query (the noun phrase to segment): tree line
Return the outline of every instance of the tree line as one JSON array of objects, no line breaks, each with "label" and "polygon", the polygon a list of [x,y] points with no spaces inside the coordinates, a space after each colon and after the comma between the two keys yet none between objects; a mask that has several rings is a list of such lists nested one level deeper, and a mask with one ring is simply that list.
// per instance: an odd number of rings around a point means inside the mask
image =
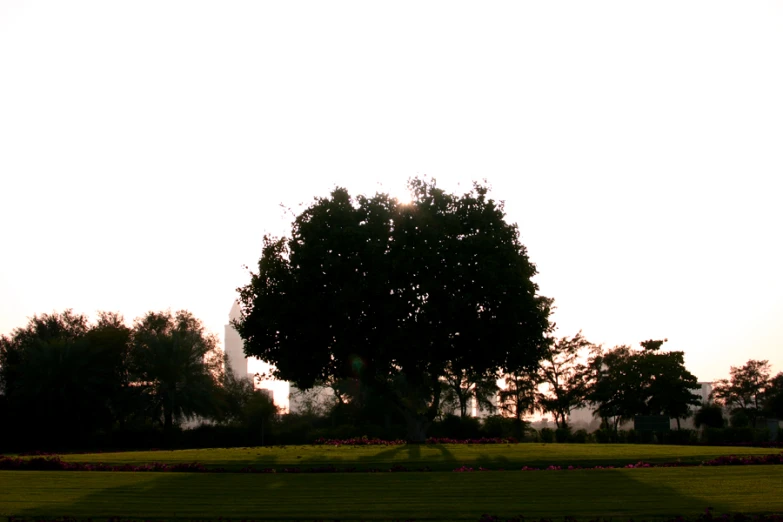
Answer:
[{"label": "tree line", "polygon": [[576,409],[589,406],[601,420],[603,428],[617,432],[620,424],[631,421],[637,416],[663,416],[675,419],[679,429],[681,420],[694,416],[696,426],[723,427],[726,423],[723,417],[724,410],[730,415],[732,427],[758,426],[761,418],[783,418],[783,372],[771,377],[769,361],[763,360],[750,360],[742,367],[731,367],[730,378],[716,381],[706,403],[694,392],[700,388],[697,378],[685,368],[683,351],[666,352],[660,349],[667,339],[642,341],[640,351],[624,344],[606,351],[584,339],[580,332],[576,336],[550,340],[547,351],[535,373],[505,376],[506,388],[499,391],[501,408],[518,418],[527,413],[539,412],[552,415],[557,428],[569,429],[569,415]]},{"label": "tree line", "polygon": [[[377,436],[393,438],[404,436],[405,418],[392,402],[356,377],[319,383],[334,391],[327,403],[304,402],[301,411],[280,417],[268,396],[256,392],[250,379],[235,379],[216,340],[190,312],[149,312],[128,327],[117,313],[101,312],[92,324],[82,315],[68,311],[31,317],[27,325],[0,339],[0,414],[5,421],[0,438],[0,447],[51,448],[112,447],[110,433],[161,432],[163,445],[184,420],[197,418],[210,425],[206,428],[234,427],[234,431],[218,441],[221,445],[261,443],[265,422],[268,442],[310,442],[320,436]],[[580,332],[573,337],[547,337],[542,359],[531,372],[504,375],[505,387],[497,387],[497,375],[448,372],[440,382],[443,399],[430,431],[435,435],[453,437],[513,435],[521,440],[529,435],[527,417],[536,411],[552,415],[559,430],[570,430],[569,418],[575,409],[592,405],[604,431],[618,433],[618,425],[639,415],[662,415],[680,420],[696,412],[695,424],[717,428],[724,427],[723,410],[729,411],[732,426],[756,426],[760,417],[783,417],[783,372],[772,378],[768,361],[751,360],[744,366],[731,368],[730,378],[715,382],[711,404],[702,405],[699,397],[691,392],[700,386],[684,366],[682,352],[662,352],[663,341],[643,341],[639,350],[623,345],[606,350],[587,341]],[[473,405],[490,413],[483,426],[470,416]],[[237,437],[237,429],[256,437]],[[133,445],[132,439],[114,445]]]},{"label": "tree line", "polygon": [[[343,187],[317,199],[294,219],[288,237],[264,236],[261,258],[247,285],[238,289],[241,316],[233,322],[244,343],[245,354],[273,364],[272,376],[305,391],[319,385],[332,387],[336,403],[330,412],[332,427],[344,421],[385,425],[387,434],[403,424],[408,442],[423,442],[448,407],[466,418],[473,399],[482,408],[500,408],[522,433],[525,415],[536,410],[553,415],[559,427],[566,428],[572,410],[591,403],[606,429],[616,431],[622,422],[641,415],[684,419],[698,402],[696,378],[685,368],[683,351],[662,351],[666,339],[642,341],[640,350],[621,345],[606,351],[578,335],[555,339],[551,316],[555,300],[541,294],[533,278],[538,272],[521,240],[518,225],[507,223],[503,203],[491,199],[488,186],[476,183],[463,194],[446,193],[432,180],[410,179],[413,200],[404,204],[386,194],[352,196]],[[33,317],[28,325],[0,339],[0,404],[4,418],[14,419],[13,436],[31,440],[53,433],[72,438],[135,426],[155,426],[170,435],[181,419],[199,417],[217,424],[243,423],[255,426],[263,409],[249,382],[236,380],[226,366],[216,340],[189,312],[150,312],[127,327],[117,314],[101,313],[93,325],[83,316],[67,312]],[[779,412],[780,375],[771,380],[764,360],[732,371],[732,379],[716,384],[714,398],[755,424],[762,412]],[[748,379],[764,385],[755,392],[744,384]],[[496,383],[502,376],[507,386],[498,391]],[[498,392],[499,402],[488,399]]]},{"label": "tree line", "polygon": [[[239,289],[241,316],[235,323],[247,353],[274,365],[274,376],[305,390],[319,384],[340,388],[347,382],[380,398],[406,420],[408,441],[421,442],[445,405],[450,405],[466,418],[471,399],[487,409],[493,407],[486,398],[500,391],[500,407],[521,426],[523,416],[535,410],[553,414],[558,425],[565,428],[570,411],[589,403],[595,406],[606,428],[616,432],[620,423],[638,416],[665,415],[680,421],[701,401],[692,391],[699,388],[697,380],[684,366],[684,352],[660,350],[666,339],[642,341],[640,351],[623,345],[604,352],[581,337],[553,339],[555,325],[550,318],[555,300],[541,295],[533,279],[538,270],[521,241],[518,226],[507,222],[503,203],[490,199],[488,186],[476,183],[463,194],[446,193],[433,180],[411,179],[412,202],[403,204],[386,194],[352,196],[345,188],[337,188],[327,197],[319,197],[294,219],[288,237],[265,236],[257,271],[250,273],[250,282]],[[506,387],[499,391],[495,383],[503,375]]]},{"label": "tree line", "polygon": [[254,393],[252,381],[234,378],[215,336],[205,331],[203,324],[187,311],[148,312],[128,326],[118,313],[100,312],[95,322],[89,323],[87,316],[68,311],[33,316],[26,325],[0,338],[0,414],[4,420],[0,441],[10,445],[39,448],[100,445],[114,432],[162,431],[164,444],[181,421],[196,418],[226,424],[244,422],[247,418],[273,414],[274,407],[266,396]]}]

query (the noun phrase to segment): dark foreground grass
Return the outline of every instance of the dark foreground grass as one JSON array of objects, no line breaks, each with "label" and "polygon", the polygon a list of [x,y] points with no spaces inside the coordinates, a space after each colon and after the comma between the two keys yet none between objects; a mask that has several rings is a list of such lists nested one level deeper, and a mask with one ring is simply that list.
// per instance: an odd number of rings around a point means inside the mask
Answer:
[{"label": "dark foreground grass", "polygon": [[47,517],[118,517],[165,519],[214,519],[222,518],[268,520],[475,520],[486,513],[503,517],[522,515],[529,517],[603,517],[626,520],[680,515],[694,516],[711,506],[716,512],[783,513],[783,466],[743,466],[711,468],[666,468],[566,471],[453,473],[285,474],[254,475],[240,474],[41,472],[0,472],[0,516]]},{"label": "dark foreground grass", "polygon": [[428,467],[436,471],[450,471],[462,465],[495,469],[518,469],[523,466],[546,467],[550,465],[591,467],[596,466],[620,466],[641,461],[656,463],[680,461],[697,464],[704,460],[731,454],[740,455],[777,453],[781,450],[767,448],[618,444],[553,444],[524,443],[475,445],[454,444],[382,446],[288,446],[241,448],[224,448],[166,451],[156,451],[62,455],[65,462],[80,462],[136,465],[154,462],[160,462],[169,464],[198,462],[208,467],[220,467],[236,471],[246,467],[283,469],[293,467],[305,468],[332,465],[340,469],[353,467],[358,470],[387,469],[397,464],[410,469]]}]

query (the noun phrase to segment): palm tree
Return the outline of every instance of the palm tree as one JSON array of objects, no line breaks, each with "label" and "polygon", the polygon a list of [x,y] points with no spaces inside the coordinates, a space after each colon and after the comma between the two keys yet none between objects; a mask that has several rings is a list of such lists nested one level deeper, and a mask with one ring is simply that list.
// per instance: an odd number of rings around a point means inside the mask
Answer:
[{"label": "palm tree", "polygon": [[141,386],[148,397],[152,415],[159,420],[163,420],[164,433],[169,434],[177,420],[210,415],[215,411],[216,387],[222,371],[222,353],[217,344],[217,337],[206,332],[202,323],[189,312],[184,310],[172,315],[171,311],[149,312],[134,323],[131,344],[131,370],[135,385]]}]

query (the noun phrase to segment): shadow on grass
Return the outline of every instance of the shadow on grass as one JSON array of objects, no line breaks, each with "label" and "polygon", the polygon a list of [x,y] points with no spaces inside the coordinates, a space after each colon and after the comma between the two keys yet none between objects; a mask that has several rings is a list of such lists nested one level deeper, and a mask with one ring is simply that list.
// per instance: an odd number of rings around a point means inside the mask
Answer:
[{"label": "shadow on grass", "polygon": [[[719,477],[682,468],[671,469],[518,472],[334,474],[324,475],[158,474],[131,484],[117,485],[111,473],[99,484],[63,484],[59,487],[83,487],[78,498],[60,502],[40,494],[38,505],[17,514],[27,516],[48,516],[213,519],[219,518],[283,520],[352,519],[477,520],[485,513],[505,518],[521,515],[528,517],[613,517],[621,520],[682,515],[695,515],[712,506],[718,513],[742,510],[761,512],[738,504],[720,488],[743,489],[741,473]],[[689,484],[703,484],[697,495],[690,494]],[[37,483],[32,482],[27,486],[35,492]],[[774,484],[770,484],[770,495],[774,494]]]},{"label": "shadow on grass", "polygon": [[408,444],[393,447],[372,455],[360,456],[358,460],[361,469],[376,468],[387,468],[394,465],[402,465],[412,469],[426,466],[437,470],[450,471],[456,462],[454,455],[443,445],[439,444],[431,445]]}]

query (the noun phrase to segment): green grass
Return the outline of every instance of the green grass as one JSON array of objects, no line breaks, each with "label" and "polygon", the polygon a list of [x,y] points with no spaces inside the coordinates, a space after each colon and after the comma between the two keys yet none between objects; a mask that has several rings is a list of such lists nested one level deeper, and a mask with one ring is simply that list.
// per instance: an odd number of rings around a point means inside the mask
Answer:
[{"label": "green grass", "polygon": [[733,454],[763,454],[776,453],[781,450],[758,448],[616,444],[553,444],[526,443],[522,444],[480,445],[458,445],[362,446],[304,446],[232,448],[63,455],[63,461],[122,464],[199,462],[210,467],[223,467],[229,470],[237,470],[249,465],[259,468],[314,467],[331,464],[339,468],[352,467],[362,470],[373,468],[387,469],[395,464],[414,469],[427,466],[434,470],[450,471],[462,465],[495,469],[518,469],[525,465],[539,467],[554,465],[569,466],[624,465],[642,460],[655,463],[680,461],[695,463],[719,456]]},{"label": "green grass", "polygon": [[553,517],[574,516],[587,521],[587,517],[642,518],[697,514],[711,506],[718,512],[783,513],[783,466],[708,467],[524,472],[519,471],[458,473],[272,474],[251,475],[236,474],[65,472],[0,472],[0,516],[48,517],[121,517],[167,519],[215,519],[219,518],[280,520],[353,519],[477,520],[484,512],[500,516]]}]

